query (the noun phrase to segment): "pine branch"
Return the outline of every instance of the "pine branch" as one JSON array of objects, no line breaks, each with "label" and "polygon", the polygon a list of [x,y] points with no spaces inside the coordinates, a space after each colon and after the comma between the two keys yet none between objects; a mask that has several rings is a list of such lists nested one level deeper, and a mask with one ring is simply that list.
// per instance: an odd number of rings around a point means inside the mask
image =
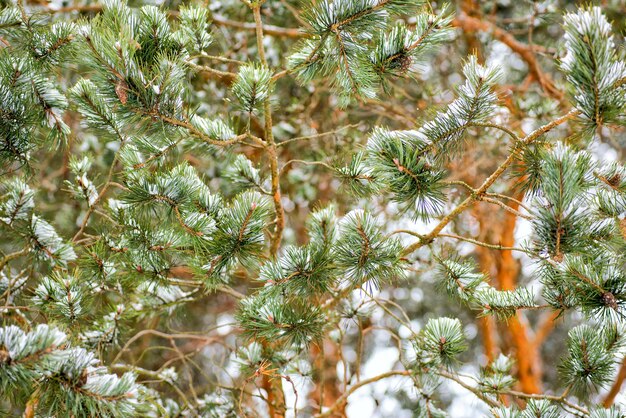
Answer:
[{"label": "pine branch", "polygon": [[549,74],[545,73],[541,67],[531,47],[519,42],[508,32],[485,20],[480,19],[463,14],[460,14],[452,20],[452,25],[460,27],[465,31],[471,32],[480,31],[491,34],[498,40],[508,46],[511,50],[519,55],[528,65],[531,73],[548,95],[562,104],[564,103],[564,95],[560,89],[558,89]]},{"label": "pine branch", "polygon": [[497,68],[480,66],[475,56],[470,56],[463,68],[463,72],[466,78],[466,82],[459,90],[457,99],[448,106],[445,113],[441,113],[433,120],[425,124],[420,128],[419,132],[429,144],[422,151],[432,150],[440,158],[444,156],[450,157],[459,147],[459,143],[465,132],[471,124],[484,123],[491,115],[496,106],[497,97],[492,90],[502,75]]},{"label": "pine branch", "polygon": [[626,63],[620,58],[615,50],[611,26],[599,7],[590,7],[586,9],[581,9],[576,13],[565,14],[564,19],[566,55],[562,61],[561,66],[573,88],[573,99],[580,111],[584,121],[593,130],[605,124],[619,123],[622,118],[623,109],[626,104],[626,99],[620,89],[615,87],[626,75]]},{"label": "pine branch", "polygon": [[579,413],[585,416],[589,415],[589,411],[585,408],[579,405],[574,404],[568,401],[566,397],[568,393],[564,392],[564,395],[558,396],[543,394],[529,394],[517,391],[508,390],[503,392],[503,394],[507,394],[523,399],[534,399],[547,400],[555,402],[562,404]]},{"label": "pine branch", "polygon": [[12,260],[13,260],[28,254],[30,251],[30,249],[26,248],[6,255],[1,259],[0,260],[0,271],[2,271],[7,264],[8,263]]},{"label": "pine branch", "polygon": [[[276,255],[282,239],[282,234],[285,227],[285,216],[281,198],[280,181],[280,173],[278,169],[278,156],[275,142],[272,130],[273,126],[270,98],[268,94],[264,101],[265,130],[268,156],[270,160],[271,184],[271,191],[275,209],[276,217],[276,222],[274,232],[271,238],[270,251],[270,255]],[[255,21],[257,46],[258,52],[262,66],[266,68],[268,67],[267,61],[265,57],[265,51],[263,43],[263,38],[264,28],[260,12],[260,5],[255,5],[252,9]]]},{"label": "pine branch", "polygon": [[515,150],[508,157],[483,183],[476,191],[476,193],[466,199],[451,212],[442,219],[434,229],[421,240],[407,247],[402,253],[403,256],[410,254],[424,245],[429,244],[454,218],[467,209],[470,205],[476,201],[481,194],[486,192],[489,188],[504,172],[515,160],[518,150],[523,148],[531,144],[541,136],[560,125],[580,114],[579,110],[572,110],[565,115],[539,128],[531,133],[521,140]]}]

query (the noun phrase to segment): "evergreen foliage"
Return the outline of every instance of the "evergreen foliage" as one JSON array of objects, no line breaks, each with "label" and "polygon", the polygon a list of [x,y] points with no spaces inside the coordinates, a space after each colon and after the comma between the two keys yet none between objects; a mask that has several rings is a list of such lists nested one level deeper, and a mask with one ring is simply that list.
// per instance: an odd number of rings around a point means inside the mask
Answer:
[{"label": "evergreen foliage", "polygon": [[[308,2],[303,9],[257,1],[168,4],[170,8],[108,0],[64,8],[19,0],[0,3],[0,411],[28,417],[344,416],[358,389],[389,378],[397,410],[407,406],[416,417],[447,417],[451,381],[471,392],[481,412],[496,417],[624,417],[623,396],[611,395],[626,368],[626,167],[619,158],[626,126],[626,67],[619,31],[600,7],[571,8],[563,17],[563,38],[557,46],[565,52],[557,61],[546,58],[552,48],[528,46],[498,28],[492,34],[528,63],[528,78],[522,83],[505,63],[490,62],[479,51],[465,56],[450,46],[457,27],[472,22],[473,32],[491,23],[453,10],[452,5],[419,0],[325,0]],[[565,351],[545,387],[525,355],[541,360],[542,343],[556,325],[552,348]],[[377,344],[395,352],[391,370],[372,376],[366,365],[376,361]],[[561,71],[559,82],[572,94],[560,98],[537,57]],[[474,319],[485,342],[485,361],[479,361]],[[535,79],[541,91],[511,98]],[[357,122],[328,132],[316,130],[338,122]],[[491,333],[505,329],[511,341],[494,341]]]},{"label": "evergreen foliage", "polygon": [[577,13],[569,13],[564,16],[565,44],[567,55],[563,58],[561,66],[573,90],[573,98],[585,121],[592,129],[605,124],[622,123],[624,103],[623,88],[615,87],[616,83],[623,83],[626,78],[626,65],[617,52],[611,26],[599,7],[590,7]]}]

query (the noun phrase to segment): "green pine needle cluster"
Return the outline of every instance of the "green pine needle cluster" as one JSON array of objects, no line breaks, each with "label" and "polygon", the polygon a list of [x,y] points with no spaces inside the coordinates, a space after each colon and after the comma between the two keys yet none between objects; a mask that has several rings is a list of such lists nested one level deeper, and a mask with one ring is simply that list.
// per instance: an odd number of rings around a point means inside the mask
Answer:
[{"label": "green pine needle cluster", "polygon": [[[304,83],[320,78],[330,78],[333,90],[340,95],[341,100],[346,105],[351,98],[369,99],[374,98],[380,86],[386,87],[386,78],[390,76],[403,76],[414,68],[414,64],[423,58],[424,54],[449,38],[449,26],[451,19],[445,10],[437,16],[421,10],[422,1],[404,0],[356,1],[352,0],[330,1],[326,0],[311,6],[302,16],[310,27],[310,37],[298,45],[289,59],[291,71],[296,72],[298,78]],[[397,26],[390,17],[410,15],[417,12],[417,23],[414,30],[403,24]]]},{"label": "green pine needle cluster", "polygon": [[605,124],[618,124],[623,123],[624,114],[623,110],[626,105],[623,92],[626,81],[626,61],[617,53],[611,25],[599,7],[590,7],[575,13],[569,13],[564,16],[565,42],[567,53],[561,63],[561,67],[572,87],[572,93],[574,100],[591,132],[596,128]]}]

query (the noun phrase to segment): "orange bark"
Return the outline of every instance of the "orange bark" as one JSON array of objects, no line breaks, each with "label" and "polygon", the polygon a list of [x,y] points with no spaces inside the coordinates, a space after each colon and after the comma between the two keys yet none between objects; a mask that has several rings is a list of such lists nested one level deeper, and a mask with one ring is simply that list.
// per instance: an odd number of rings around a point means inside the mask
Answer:
[{"label": "orange bark", "polygon": [[[519,312],[506,323],[506,331],[510,335],[513,354],[517,364],[520,390],[526,393],[540,393],[542,389],[540,344],[534,344],[528,324],[523,313]],[[510,250],[490,250],[480,247],[477,251],[481,269],[495,277],[495,285],[502,290],[512,290],[516,288],[520,269],[517,261]],[[507,212],[501,214],[501,221],[493,221],[493,206],[480,206],[474,212],[481,225],[481,240],[488,242],[495,242],[505,247],[515,247],[514,233],[517,218],[514,214]],[[488,357],[493,349],[491,339],[488,334],[486,340],[484,336],[485,351]],[[510,207],[515,210],[519,210],[519,204],[511,202]],[[522,199],[523,195],[515,196],[518,200]]]},{"label": "orange bark", "polygon": [[[318,375],[314,382],[318,382],[310,393],[311,404],[315,405],[328,407],[333,406],[342,395],[339,385],[339,380],[337,376],[337,364],[340,359],[339,352],[336,345],[327,340],[323,340],[324,350],[322,351],[320,347],[315,345],[311,346],[310,352],[314,360],[314,369]],[[346,417],[345,408],[346,404],[345,402],[333,410],[333,417]]]},{"label": "orange bark", "polygon": [[35,418],[36,414],[36,411],[38,403],[38,397],[34,394],[33,394],[26,404],[26,406],[23,417],[26,418]]},{"label": "orange bark", "polygon": [[[511,334],[515,348],[515,352],[518,368],[518,377],[522,391],[526,393],[540,393],[542,389],[541,380],[541,374],[540,357],[537,346],[530,341],[528,325],[522,312],[518,312],[508,323],[508,329]],[[519,271],[519,264],[513,255],[511,250],[498,251],[498,269],[497,280],[501,290],[512,290],[516,288]],[[514,232],[517,218],[513,213],[505,212],[500,244],[506,247],[513,247],[515,243],[514,238]],[[519,209],[519,205],[515,202],[510,206],[515,210]],[[522,199],[523,196],[516,196]]]},{"label": "orange bark", "polygon": [[495,335],[496,331],[495,327],[495,323],[492,317],[482,317],[478,319],[478,324],[482,334],[483,338],[483,343],[485,354],[489,363],[495,360],[498,350],[495,339]]},{"label": "orange bark", "polygon": [[268,398],[268,406],[269,416],[272,418],[284,417],[286,409],[285,404],[284,393],[282,389],[282,380],[280,377],[276,378],[271,378],[267,375],[263,375],[262,384],[263,389],[267,392]]},{"label": "orange bark", "polygon": [[614,402],[617,395],[620,391],[623,383],[626,378],[626,356],[622,363],[615,380],[610,390],[605,397],[603,401],[603,406],[608,409]]}]

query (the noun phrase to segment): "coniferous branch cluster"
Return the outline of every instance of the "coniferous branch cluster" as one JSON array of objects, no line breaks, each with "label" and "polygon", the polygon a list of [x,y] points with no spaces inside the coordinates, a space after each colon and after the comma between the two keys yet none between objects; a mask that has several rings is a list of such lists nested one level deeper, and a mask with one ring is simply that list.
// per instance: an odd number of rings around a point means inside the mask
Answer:
[{"label": "coniferous branch cluster", "polygon": [[310,39],[303,41],[289,58],[290,68],[302,82],[308,82],[320,77],[332,79],[332,86],[345,102],[351,97],[374,98],[380,83],[384,87],[386,78],[395,75],[402,75],[413,69],[425,53],[448,38],[450,18],[445,8],[440,14],[419,13],[414,30],[402,24],[394,25],[391,17],[411,14],[423,6],[421,1],[387,0],[379,1],[354,1],[338,2],[326,1],[313,5],[302,14],[309,27]]},{"label": "coniferous branch cluster", "polygon": [[[383,379],[399,377],[410,382],[413,408],[419,416],[446,416],[440,392],[450,380],[474,394],[494,417],[625,416],[619,405],[600,405],[598,397],[610,384],[625,353],[626,291],[626,169],[619,159],[609,164],[590,145],[606,129],[623,130],[626,111],[626,62],[610,23],[599,7],[585,7],[564,15],[564,57],[558,65],[571,96],[571,110],[536,119],[532,129],[509,126],[499,89],[506,74],[476,55],[465,57],[459,86],[437,111],[412,120],[410,129],[389,128],[376,121],[362,145],[330,163],[303,159],[274,138],[288,131],[275,104],[284,82],[294,89],[320,88],[349,113],[395,91],[398,78],[415,77],[453,36],[451,5],[438,7],[418,0],[327,0],[311,3],[297,20],[305,27],[285,57],[276,55],[265,34],[282,32],[265,24],[264,2],[243,1],[240,6],[255,23],[238,25],[256,37],[243,60],[212,55],[225,38],[214,29],[221,17],[203,4],[182,6],[174,13],[152,5],[132,7],[122,0],[107,0],[90,15],[75,22],[21,0],[0,9],[0,165],[4,174],[0,204],[0,408],[31,416],[245,416],[260,407],[274,417],[303,410],[318,417],[339,413],[355,390]],[[463,321],[440,313],[421,322],[381,293],[414,278],[417,267],[425,269],[457,306],[486,320],[523,327],[524,315],[538,311],[576,319],[565,340],[566,354],[557,368],[563,395],[524,392],[520,359],[502,354],[461,374],[471,341]],[[355,198],[309,207],[306,220],[290,218],[290,204],[303,198],[290,189],[290,164],[324,168]],[[480,203],[527,221],[528,237],[515,246],[457,235],[470,208]],[[499,283],[459,245],[440,244],[448,238],[484,249],[520,254],[531,271],[532,284]],[[398,343],[398,369],[363,379],[360,374],[368,332],[380,327]],[[323,402],[327,369],[316,365],[314,355],[324,357],[327,344],[347,350],[354,324],[358,330],[350,364],[342,357],[344,391],[330,405]],[[158,324],[179,312],[200,312],[208,300],[230,306],[229,322],[197,334]],[[484,146],[483,137],[495,141],[500,158],[477,187],[455,177],[454,164],[473,148]],[[39,160],[66,151],[60,191],[48,186],[56,179]],[[319,405],[300,407],[295,375],[317,387]],[[217,112],[203,77],[219,83],[227,111]],[[133,352],[144,337],[157,338],[164,344]],[[169,352],[159,365],[146,360],[152,348]],[[228,342],[216,343],[224,327],[235,329]],[[516,190],[501,189],[508,168]],[[55,207],[56,192],[74,200]],[[206,351],[205,364],[199,366],[191,357]],[[383,326],[373,325],[375,311],[386,319]],[[414,229],[393,228],[399,218]],[[288,405],[287,391],[295,394],[295,405]],[[585,134],[566,136],[567,129]]]}]

